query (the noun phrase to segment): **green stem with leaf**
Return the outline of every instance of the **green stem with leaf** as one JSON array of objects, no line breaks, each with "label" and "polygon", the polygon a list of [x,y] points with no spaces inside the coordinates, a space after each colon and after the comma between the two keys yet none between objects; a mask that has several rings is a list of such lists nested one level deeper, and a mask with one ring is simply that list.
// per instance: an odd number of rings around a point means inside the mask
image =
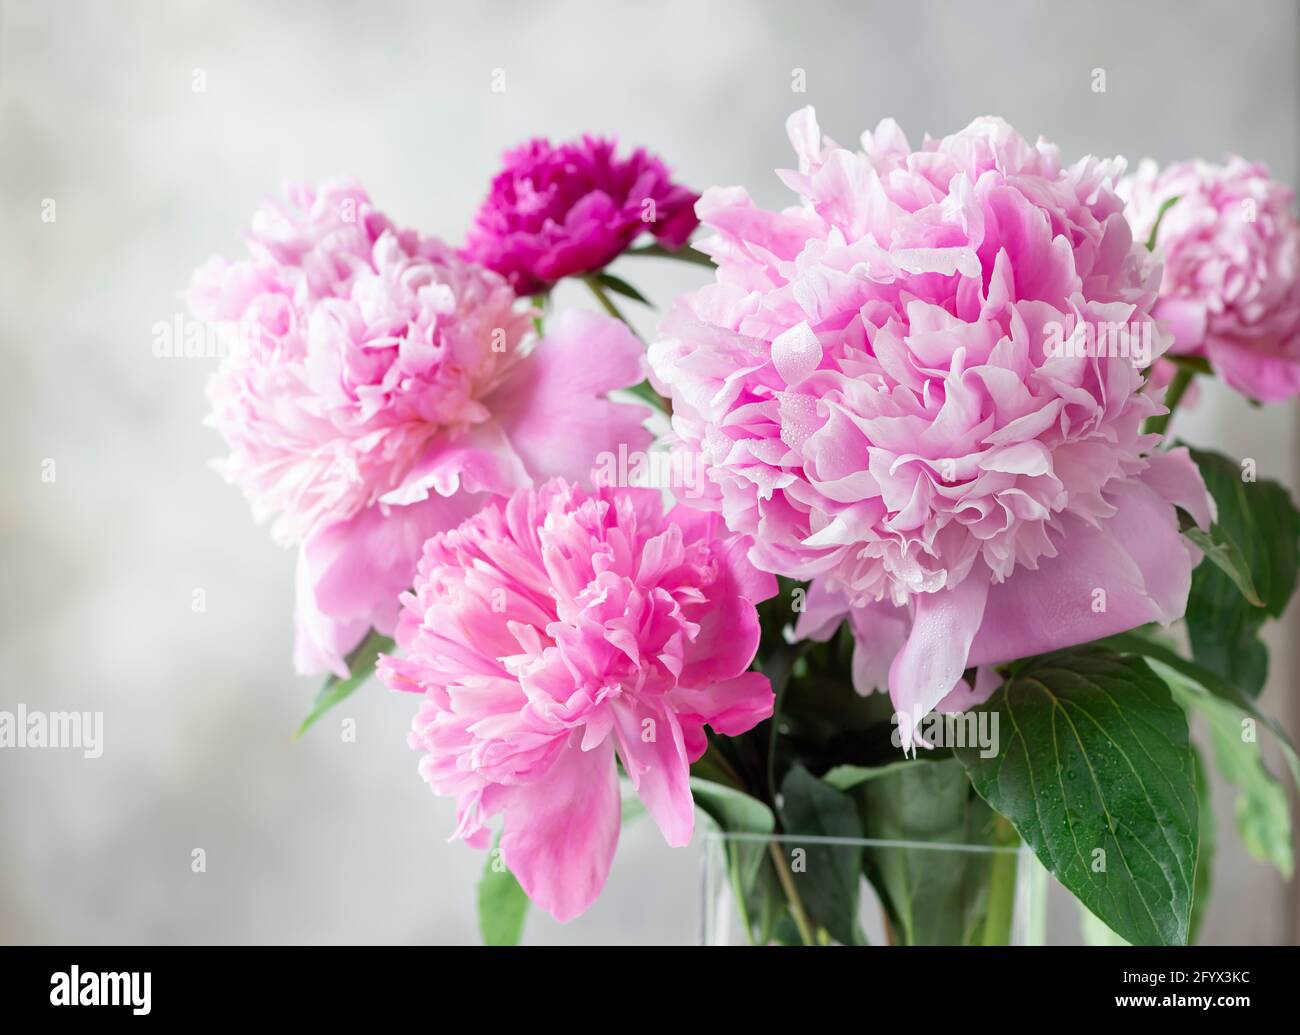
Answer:
[{"label": "green stem with leaf", "polygon": [[671,259],[712,268],[714,263],[711,257],[700,251],[688,245],[678,249],[669,249],[656,243],[627,250],[624,254],[631,256],[641,256]]},{"label": "green stem with leaf", "polygon": [[[605,287],[600,282],[598,274],[589,274],[582,279],[606,313],[621,322],[636,334],[630,322],[614,303]],[[660,395],[646,379],[635,386],[630,387],[628,391],[654,406],[662,412],[669,415],[672,413],[671,402]]]},{"label": "green stem with leaf", "polygon": [[[1009,945],[1014,911],[1018,853],[1012,849],[993,852],[990,866],[987,911],[983,932],[982,945]],[[1014,828],[1007,819],[999,814],[995,820],[993,842],[998,848],[1009,849],[1019,845],[1020,839]]]},{"label": "green stem with leaf", "polygon": [[608,315],[622,322],[631,329],[631,324],[614,303],[605,289],[600,283],[597,275],[591,274],[582,278],[595,297],[598,302]]},{"label": "green stem with leaf", "polygon": [[345,659],[349,674],[345,679],[332,674],[318,693],[308,714],[294,735],[295,739],[299,738],[327,711],[342,701],[367,681],[374,672],[380,654],[393,650],[395,646],[394,639],[371,629],[361,643]]},{"label": "green stem with leaf", "polygon": [[773,840],[768,846],[772,862],[787,899],[792,916],[804,945],[811,946],[817,944],[817,938],[797,890],[783,854],[777,843]]}]

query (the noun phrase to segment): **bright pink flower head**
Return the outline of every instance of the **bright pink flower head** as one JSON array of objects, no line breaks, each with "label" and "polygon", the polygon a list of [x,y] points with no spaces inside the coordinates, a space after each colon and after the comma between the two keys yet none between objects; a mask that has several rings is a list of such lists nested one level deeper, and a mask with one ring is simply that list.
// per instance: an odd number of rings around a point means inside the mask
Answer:
[{"label": "bright pink flower head", "polygon": [[587,136],[578,141],[555,145],[537,138],[504,154],[505,168],[493,179],[490,192],[476,215],[463,254],[506,277],[520,295],[542,292],[561,278],[599,270],[616,258],[644,231],[650,231],[664,246],[675,249],[685,244],[697,222],[693,207],[698,195],[672,181],[662,161],[639,148],[626,158],[615,157],[615,142]]},{"label": "bright pink flower head", "polygon": [[694,826],[688,767],[706,748],[704,724],[725,735],[739,735],[772,713],[773,696],[767,677],[748,670],[761,633],[754,604],[776,592],[775,579],[755,571],[717,516],[678,507],[665,516],[658,491],[598,489],[588,492],[557,479],[484,508],[477,516],[427,542],[412,594],[406,594],[396,636],[407,657],[382,657],[379,672],[390,687],[424,695],[409,743],[424,754],[420,771],[436,793],[458,796],[459,835],[476,847],[487,847],[487,820],[503,812],[501,847],[505,861],[533,900],[563,921],[578,915],[597,897],[610,867],[621,821],[616,756],[671,846],[688,844]]},{"label": "bright pink flower head", "polygon": [[1232,156],[1224,166],[1198,161],[1177,163],[1160,172],[1154,162],[1146,161],[1119,188],[1129,199],[1128,216],[1138,238],[1147,240],[1164,203],[1177,199],[1160,220],[1156,247],[1166,266],[1155,315],[1173,331],[1175,352],[1204,356],[1230,387],[1264,402],[1282,401],[1300,393],[1300,224],[1293,211],[1293,191],[1272,179],[1265,166]]},{"label": "bright pink flower head", "polygon": [[250,258],[235,262],[215,258],[196,273],[188,298],[196,318],[239,325],[238,342],[210,381],[211,422],[231,447],[219,470],[245,491],[259,520],[274,517],[273,534],[283,544],[300,546],[296,661],[301,671],[346,671],[342,658],[371,625],[389,629],[397,616],[397,594],[409,586],[421,545],[429,535],[474,513],[487,493],[507,494],[537,476],[586,477],[598,450],[645,439],[642,407],[614,405],[598,396],[635,383],[643,376],[639,342],[615,321],[586,312],[566,316],[542,343],[530,340],[531,314],[499,275],[464,261],[440,241],[396,228],[355,184],[328,184],[320,188],[290,186],[284,204],[270,203],[256,214],[248,241]]},{"label": "bright pink flower head", "polygon": [[[889,618],[857,622],[860,643],[871,629],[882,638],[857,669],[888,685],[900,711],[928,712],[953,689],[967,665],[1013,658],[1181,614],[1194,553],[1181,540],[1169,492],[1203,518],[1207,497],[1186,454],[1150,460],[1156,440],[1139,429],[1160,404],[1143,390],[1142,371],[1166,346],[1151,317],[1160,268],[1134,240],[1111,184],[1122,164],[1088,159],[1066,168],[1052,145],[1030,145],[1000,119],[978,119],[960,133],[912,149],[898,127],[887,119],[854,152],[823,141],[810,108],[788,121],[800,169],[780,174],[804,204],[777,212],[758,209],[743,188],[710,189],[697,207],[712,235],[700,245],[718,263],[717,281],[684,300],[649,353],[653,374],[673,397],[675,433],[702,451],[729,527],[754,539],[750,557],[761,569],[819,581],[818,593]],[[1092,588],[1112,586],[1104,612],[1093,609]]]}]

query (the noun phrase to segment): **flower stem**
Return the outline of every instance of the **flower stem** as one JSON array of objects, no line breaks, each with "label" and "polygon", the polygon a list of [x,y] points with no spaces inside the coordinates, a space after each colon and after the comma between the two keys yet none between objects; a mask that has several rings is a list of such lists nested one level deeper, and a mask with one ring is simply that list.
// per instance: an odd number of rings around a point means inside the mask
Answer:
[{"label": "flower stem", "polygon": [[[635,330],[624,315],[615,304],[595,274],[581,278],[608,315],[622,322],[635,335]],[[672,412],[671,402],[658,394],[649,381],[645,380],[627,390],[652,404],[665,414],[671,416]]]},{"label": "flower stem", "polygon": [[1165,216],[1170,208],[1179,200],[1179,196],[1175,196],[1167,199],[1162,203],[1158,211],[1148,238],[1146,242],[1146,247],[1148,251],[1154,251],[1156,246],[1158,233]]},{"label": "flower stem", "polygon": [[621,321],[630,328],[631,324],[614,303],[607,292],[594,275],[590,275],[582,278],[606,313],[612,317]]},{"label": "flower stem", "polygon": [[818,944],[814,932],[783,855],[775,841],[768,844],[770,854],[780,882],[787,898],[794,921],[804,945],[811,946]]},{"label": "flower stem", "polygon": [[1195,371],[1186,366],[1179,366],[1165,393],[1164,402],[1168,412],[1151,418],[1147,422],[1144,432],[1164,435],[1176,408],[1195,376]]},{"label": "flower stem", "polygon": [[[993,853],[989,874],[986,916],[981,942],[985,945],[1010,945],[1015,900],[1018,853],[1014,851],[1001,851]],[[999,814],[995,820],[994,843],[1001,848],[1011,848],[1019,845],[1020,839],[1010,822]]]},{"label": "flower stem", "polygon": [[625,255],[636,256],[656,257],[676,260],[712,268],[714,263],[711,257],[700,251],[688,245],[676,250],[669,249],[657,243],[626,250]]}]

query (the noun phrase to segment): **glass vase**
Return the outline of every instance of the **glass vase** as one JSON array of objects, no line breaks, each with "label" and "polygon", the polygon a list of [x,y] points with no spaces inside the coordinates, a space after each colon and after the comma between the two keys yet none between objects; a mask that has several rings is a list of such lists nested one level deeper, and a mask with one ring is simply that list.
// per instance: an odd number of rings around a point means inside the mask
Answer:
[{"label": "glass vase", "polygon": [[702,860],[700,942],[706,945],[780,944],[953,945],[1039,945],[1048,944],[1048,873],[1024,845],[719,833],[707,833]]}]

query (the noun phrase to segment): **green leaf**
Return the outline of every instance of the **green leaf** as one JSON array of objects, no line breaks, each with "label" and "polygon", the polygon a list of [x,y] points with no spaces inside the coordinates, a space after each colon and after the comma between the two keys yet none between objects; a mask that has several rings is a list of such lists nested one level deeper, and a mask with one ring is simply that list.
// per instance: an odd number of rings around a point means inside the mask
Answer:
[{"label": "green leaf", "polygon": [[[1213,861],[1216,851],[1217,825],[1212,803],[1208,769],[1199,750],[1193,745],[1192,751],[1196,776],[1200,840],[1194,886],[1189,935],[1189,943],[1195,943],[1203,924],[1211,893]],[[1082,904],[1078,903],[1081,934],[1085,943],[1091,946],[1128,946],[1128,942],[1113,931]]]},{"label": "green leaf", "polygon": [[822,781],[838,790],[847,792],[870,780],[888,776],[897,772],[926,764],[922,759],[918,758],[901,760],[876,767],[866,767],[848,764],[837,766],[823,775]]},{"label": "green leaf", "polygon": [[596,278],[601,285],[616,293],[634,300],[652,309],[656,307],[643,294],[625,280],[607,272],[601,272]]},{"label": "green leaf", "polygon": [[675,249],[669,249],[657,243],[650,244],[629,249],[623,253],[630,256],[647,256],[674,259],[712,268],[714,263],[711,257],[688,245]]},{"label": "green leaf", "polygon": [[690,787],[697,807],[722,831],[735,834],[771,835],[775,825],[774,815],[765,803],[737,789],[697,777],[691,776]]},{"label": "green leaf", "polygon": [[1228,577],[1252,606],[1263,607],[1264,603],[1259,597],[1250,572],[1244,558],[1234,543],[1221,537],[1223,532],[1214,524],[1208,534],[1192,523],[1183,528],[1183,534],[1201,550],[1206,558]]},{"label": "green leaf", "polygon": [[[783,831],[787,838],[780,846],[790,860],[791,875],[801,900],[810,917],[843,945],[865,944],[857,919],[861,879],[861,846],[857,844],[834,844],[819,840],[800,843],[799,836],[853,840],[861,839],[863,834],[856,804],[851,797],[829,786],[809,773],[803,766],[796,764],[787,772],[781,787],[780,810]],[[798,849],[803,851],[803,870],[791,856]]]},{"label": "green leaf", "polygon": [[780,896],[765,856],[775,827],[775,817],[766,804],[735,788],[692,775],[690,785],[696,806],[719,831],[741,837],[725,839],[723,843],[731,889],[748,934],[761,944],[769,940],[779,909]]},{"label": "green leaf", "polygon": [[1198,805],[1186,717],[1166,686],[1139,657],[1123,657],[1103,648],[1085,647],[1038,658],[1019,670],[979,709],[997,715],[999,750],[993,758],[982,758],[979,748],[961,747],[954,749],[980,796],[1012,823],[1049,871],[1114,931],[1134,944],[1187,944],[1198,841]]},{"label": "green leaf", "polygon": [[1260,693],[1267,675],[1267,651],[1257,635],[1264,621],[1281,615],[1295,588],[1300,560],[1300,517],[1284,487],[1273,481],[1243,481],[1241,467],[1222,454],[1192,449],[1191,453],[1218,508],[1217,521],[1210,532],[1215,542],[1229,545],[1241,559],[1262,607],[1254,607],[1241,595],[1240,583],[1216,563],[1200,565],[1194,570],[1186,617],[1193,658],[1254,698]]},{"label": "green leaf", "polygon": [[[900,764],[872,772],[871,778],[858,783],[856,791],[868,839],[901,843],[896,845],[874,844],[867,847],[863,865],[888,915],[896,942],[906,945],[954,945],[1008,942],[1011,902],[989,901],[995,887],[999,894],[1014,886],[1016,854],[977,850],[981,847],[1010,847],[1015,838],[998,829],[999,817],[975,793],[962,765],[950,757],[940,761]],[[848,767],[842,767],[837,780],[848,780]],[[952,845],[967,846],[976,850],[960,850]]]},{"label": "green leaf", "polygon": [[1186,370],[1196,374],[1213,375],[1213,368],[1207,359],[1201,356],[1181,355],[1174,355],[1166,353],[1162,358],[1170,363],[1176,368]]},{"label": "green leaf", "polygon": [[1277,720],[1263,712],[1253,698],[1224,680],[1218,673],[1183,657],[1166,644],[1157,639],[1148,628],[1113,636],[1100,643],[1110,648],[1147,657],[1157,673],[1169,683],[1174,673],[1188,681],[1187,690],[1199,690],[1235,708],[1239,719],[1249,717],[1270,730],[1275,736],[1296,786],[1300,789],[1300,758],[1286,731]]},{"label": "green leaf", "polygon": [[1255,859],[1272,864],[1288,880],[1294,871],[1289,808],[1285,790],[1265,765],[1256,734],[1256,724],[1233,705],[1207,693],[1167,669],[1163,674],[1176,700],[1189,711],[1195,711],[1205,719],[1217,768],[1224,779],[1239,790],[1234,810],[1238,830],[1247,849]]},{"label": "green leaf", "polygon": [[484,944],[494,946],[514,946],[519,944],[522,934],[530,902],[526,894],[514,876],[505,865],[498,844],[494,843],[478,885],[478,911],[480,932]]},{"label": "green leaf", "polygon": [[333,675],[329,677],[314,699],[312,707],[295,734],[295,738],[300,737],[326,712],[339,703],[367,681],[374,671],[379,654],[391,651],[395,645],[391,638],[371,630],[361,644],[347,656],[346,661],[350,675],[345,680]]}]

